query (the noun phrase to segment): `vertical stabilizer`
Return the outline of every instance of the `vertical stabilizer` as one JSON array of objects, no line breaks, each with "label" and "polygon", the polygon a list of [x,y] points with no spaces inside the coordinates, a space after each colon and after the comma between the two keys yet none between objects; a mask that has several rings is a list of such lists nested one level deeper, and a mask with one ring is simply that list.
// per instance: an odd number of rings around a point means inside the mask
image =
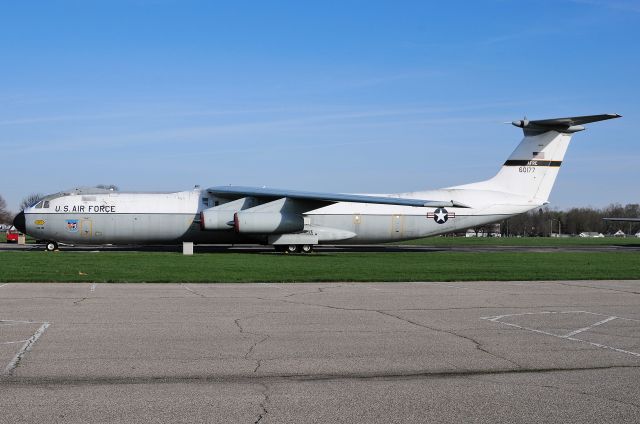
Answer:
[{"label": "vertical stabilizer", "polygon": [[498,191],[526,197],[535,203],[543,204],[549,197],[573,133],[583,130],[582,124],[620,117],[616,114],[608,114],[530,121],[526,120],[514,121],[513,125],[523,129],[524,137],[520,143],[509,157],[495,176],[489,180],[455,187],[457,189],[472,189]]}]

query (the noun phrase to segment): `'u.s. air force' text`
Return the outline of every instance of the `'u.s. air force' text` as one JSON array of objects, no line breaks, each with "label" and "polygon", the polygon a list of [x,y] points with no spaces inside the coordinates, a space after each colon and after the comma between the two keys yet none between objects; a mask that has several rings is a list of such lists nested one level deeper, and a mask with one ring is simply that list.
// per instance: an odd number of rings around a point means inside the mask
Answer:
[{"label": "'u.s. air force' text", "polygon": [[116,206],[110,205],[72,205],[74,206],[67,205],[61,206],[59,205],[55,207],[55,212],[84,213],[116,213]]}]

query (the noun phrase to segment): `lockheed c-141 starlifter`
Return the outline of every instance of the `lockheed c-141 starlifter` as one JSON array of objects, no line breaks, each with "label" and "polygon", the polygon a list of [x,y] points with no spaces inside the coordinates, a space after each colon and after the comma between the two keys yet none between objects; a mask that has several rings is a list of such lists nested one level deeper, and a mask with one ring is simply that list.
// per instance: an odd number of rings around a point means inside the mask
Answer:
[{"label": "lockheed c-141 starlifter", "polygon": [[583,124],[621,117],[615,113],[598,115],[539,120],[517,120],[512,124],[523,129],[525,136],[494,177],[487,180],[443,189],[380,195],[322,193],[251,187],[223,186],[168,193],[131,193],[92,188],[80,188],[49,195],[18,214],[14,221],[15,227],[39,240],[46,240],[46,250],[57,250],[58,243],[81,244],[163,244],[186,242],[214,244],[267,244],[286,252],[310,252],[316,244],[364,244],[407,240],[437,235],[503,220],[546,204],[573,134],[584,129]]}]

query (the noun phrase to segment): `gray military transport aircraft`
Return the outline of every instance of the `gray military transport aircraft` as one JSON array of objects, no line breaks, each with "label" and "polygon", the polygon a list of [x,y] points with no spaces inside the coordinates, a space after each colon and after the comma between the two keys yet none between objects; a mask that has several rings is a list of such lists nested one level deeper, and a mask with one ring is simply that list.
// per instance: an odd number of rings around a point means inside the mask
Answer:
[{"label": "gray military transport aircraft", "polygon": [[17,215],[13,223],[19,230],[41,240],[46,240],[46,250],[56,250],[59,243],[74,244],[166,244],[183,242],[233,244],[268,244],[283,252],[310,252],[316,244],[362,244],[399,241],[437,235],[503,220],[546,204],[573,133],[583,130],[583,124],[621,117],[617,113],[539,120],[518,120],[511,124],[524,130],[524,138],[494,177],[487,180],[448,188],[395,194],[373,195],[321,193],[253,187],[223,186],[168,193],[133,193],[94,188],[78,188],[49,195]]}]

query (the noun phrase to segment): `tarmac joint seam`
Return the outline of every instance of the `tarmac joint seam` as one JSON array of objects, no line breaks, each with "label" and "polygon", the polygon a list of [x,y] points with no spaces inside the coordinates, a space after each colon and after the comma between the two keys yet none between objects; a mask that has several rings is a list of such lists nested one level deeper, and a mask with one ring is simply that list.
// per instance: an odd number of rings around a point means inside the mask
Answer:
[{"label": "tarmac joint seam", "polygon": [[549,368],[531,368],[483,370],[465,370],[429,371],[398,373],[381,373],[303,374],[241,375],[166,376],[144,377],[85,377],[70,378],[62,377],[21,377],[7,376],[0,379],[0,386],[30,386],[41,385],[45,386],[60,385],[100,385],[123,384],[173,384],[196,383],[208,384],[217,383],[230,383],[263,384],[277,382],[305,381],[312,382],[351,380],[406,380],[428,378],[438,379],[449,378],[465,378],[477,376],[532,374],[596,371],[616,369],[639,369],[640,365],[614,365],[610,366]]}]

